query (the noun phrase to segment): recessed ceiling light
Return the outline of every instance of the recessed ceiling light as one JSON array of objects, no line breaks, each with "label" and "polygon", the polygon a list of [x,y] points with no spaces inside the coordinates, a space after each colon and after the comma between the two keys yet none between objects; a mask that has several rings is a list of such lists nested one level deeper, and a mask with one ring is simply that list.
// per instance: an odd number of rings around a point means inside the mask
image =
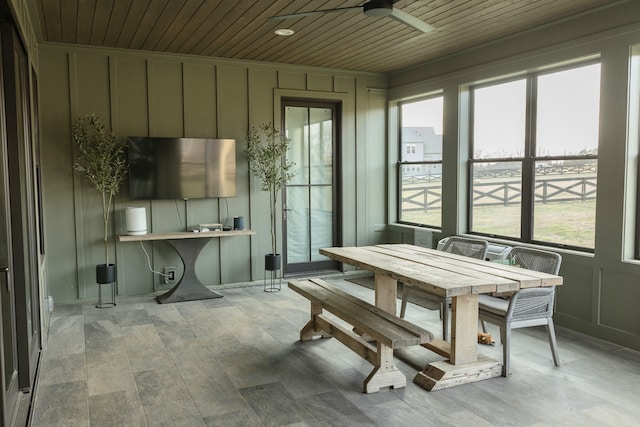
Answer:
[{"label": "recessed ceiling light", "polygon": [[274,31],[276,35],[285,36],[289,36],[294,34],[294,31],[290,29],[278,29]]}]

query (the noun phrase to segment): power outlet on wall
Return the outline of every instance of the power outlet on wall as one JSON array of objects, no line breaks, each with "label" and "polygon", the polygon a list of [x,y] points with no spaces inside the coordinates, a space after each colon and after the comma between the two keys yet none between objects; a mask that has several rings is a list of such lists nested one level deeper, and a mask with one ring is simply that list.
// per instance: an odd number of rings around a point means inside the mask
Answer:
[{"label": "power outlet on wall", "polygon": [[176,267],[174,266],[170,266],[168,267],[164,267],[163,271],[164,277],[163,275],[164,283],[167,284],[175,283],[176,279]]}]

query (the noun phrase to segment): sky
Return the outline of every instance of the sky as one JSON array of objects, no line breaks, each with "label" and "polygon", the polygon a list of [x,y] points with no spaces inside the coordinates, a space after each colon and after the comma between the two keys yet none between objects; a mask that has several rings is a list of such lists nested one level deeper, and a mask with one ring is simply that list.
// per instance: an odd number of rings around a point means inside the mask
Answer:
[{"label": "sky", "polygon": [[437,97],[412,103],[402,104],[402,116],[403,126],[408,127],[434,127],[436,134],[442,135],[443,100],[442,96]]},{"label": "sky", "polygon": [[[594,150],[598,147],[599,116],[600,64],[591,64],[581,67],[539,75],[538,79],[537,114],[536,136],[538,155],[556,155],[577,154],[581,149]],[[506,155],[521,156],[524,146],[526,107],[526,79],[522,79],[480,88],[475,91],[475,109],[474,152],[483,151],[483,156]],[[416,102],[403,104],[402,117],[403,125],[409,127],[433,127],[437,134],[442,134],[442,119],[443,109],[442,96]]]}]

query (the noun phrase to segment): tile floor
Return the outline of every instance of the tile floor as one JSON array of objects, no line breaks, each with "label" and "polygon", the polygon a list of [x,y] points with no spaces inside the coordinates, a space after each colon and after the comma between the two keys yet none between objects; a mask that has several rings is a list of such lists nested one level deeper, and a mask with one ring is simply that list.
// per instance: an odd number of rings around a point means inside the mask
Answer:
[{"label": "tile floor", "polygon": [[[512,375],[429,393],[411,382],[414,375],[427,362],[442,358],[419,347],[397,352],[397,365],[408,377],[407,388],[362,394],[362,382],[372,367],[335,339],[298,342],[298,332],[308,319],[309,302],[285,287],[279,293],[265,293],[259,285],[221,290],[225,298],[160,305],[151,297],[119,299],[116,308],[96,309],[93,303],[58,305],[52,315],[48,349],[43,353],[40,376],[31,421],[32,427],[57,426],[519,426],[640,426],[640,353],[559,328],[558,343],[562,366],[554,368],[543,327],[514,331],[512,350]],[[438,311],[431,311],[409,304],[407,318],[439,334]],[[332,282],[370,302],[374,291],[336,277]],[[479,348],[482,353],[501,358],[500,343]]]}]

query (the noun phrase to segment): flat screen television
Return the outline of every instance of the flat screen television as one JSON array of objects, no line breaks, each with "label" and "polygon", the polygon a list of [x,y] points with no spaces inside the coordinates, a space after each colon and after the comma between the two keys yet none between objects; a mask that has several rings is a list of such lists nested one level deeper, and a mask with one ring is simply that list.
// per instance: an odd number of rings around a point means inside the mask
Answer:
[{"label": "flat screen television", "polygon": [[235,139],[227,139],[137,137],[128,137],[129,183],[129,194],[131,199],[186,199],[232,197],[236,197],[236,170]]}]

